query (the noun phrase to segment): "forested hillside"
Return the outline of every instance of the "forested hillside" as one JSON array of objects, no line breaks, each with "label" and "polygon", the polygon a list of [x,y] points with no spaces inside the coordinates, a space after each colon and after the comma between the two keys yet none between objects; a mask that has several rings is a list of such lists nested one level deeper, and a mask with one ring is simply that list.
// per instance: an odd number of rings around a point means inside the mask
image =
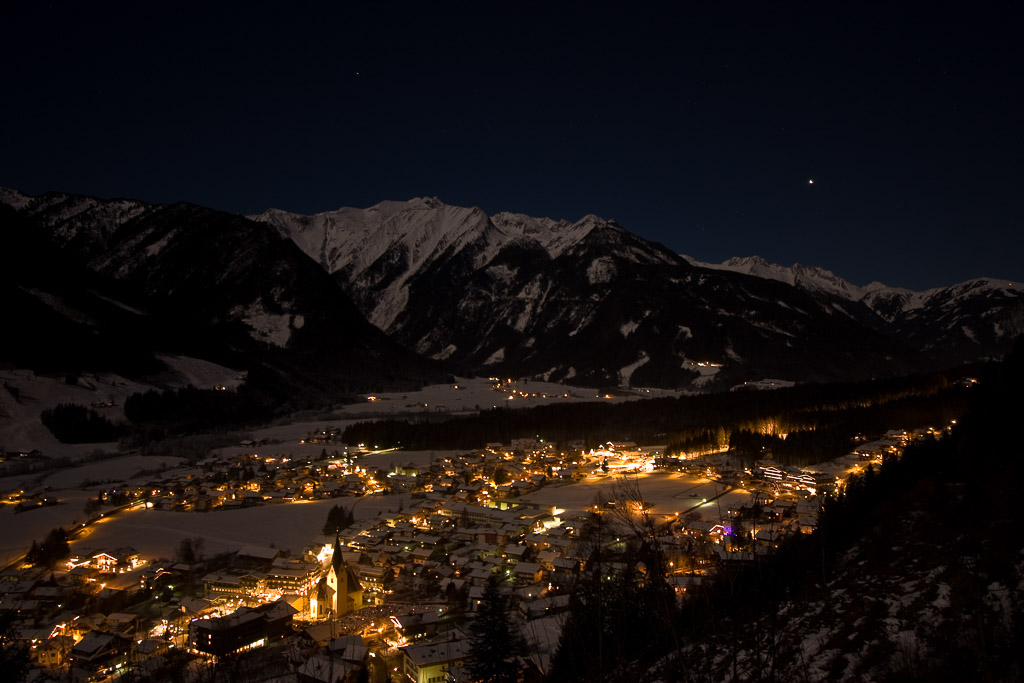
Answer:
[{"label": "forested hillside", "polygon": [[1019,483],[1024,475],[1024,427],[1021,422],[1020,386],[1024,378],[1024,343],[1018,341],[1012,355],[984,372],[969,407],[948,436],[916,445],[851,482],[843,495],[825,501],[821,525],[812,535],[799,535],[773,553],[725,563],[715,579],[691,590],[678,610],[657,571],[657,538],[640,527],[627,550],[613,557],[630,568],[621,579],[601,579],[601,563],[614,559],[606,552],[595,554],[575,593],[574,602],[550,678],[557,681],[769,681],[872,680],[913,681],[1019,680],[1024,673],[1024,529],[1019,522]]}]

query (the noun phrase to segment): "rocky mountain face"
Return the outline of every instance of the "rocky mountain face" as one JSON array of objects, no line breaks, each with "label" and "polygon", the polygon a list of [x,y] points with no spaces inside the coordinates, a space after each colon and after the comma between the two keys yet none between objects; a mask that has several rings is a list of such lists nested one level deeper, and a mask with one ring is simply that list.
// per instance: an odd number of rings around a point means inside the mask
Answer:
[{"label": "rocky mountain face", "polygon": [[21,320],[46,321],[21,339],[21,358],[70,358],[87,350],[108,364],[133,358],[139,372],[153,363],[139,348],[192,355],[249,371],[250,382],[275,387],[276,395],[334,396],[341,392],[443,381],[447,372],[524,377],[602,387],[667,387],[698,391],[784,381],[816,381],[860,379],[924,369],[932,364],[997,355],[1022,328],[1018,289],[995,281],[976,281],[920,294],[874,284],[859,288],[821,269],[775,266],[757,258],[702,265],[634,235],[616,223],[590,215],[574,222],[451,206],[430,198],[304,216],[272,209],[251,219],[190,205],[153,206],[140,202],[51,194],[35,198],[0,189],[8,269],[5,286]]},{"label": "rocky mountain face", "polygon": [[[20,269],[20,282],[8,281],[5,288],[17,295],[30,319],[71,320],[79,333],[49,351],[49,365],[60,365],[65,347],[72,356],[80,350],[77,339],[101,338],[100,348],[119,347],[186,354],[248,371],[249,382],[281,398],[332,399],[353,391],[418,385],[447,378],[437,365],[402,348],[366,320],[340,288],[289,240],[246,218],[187,204],[156,206],[130,201],[99,201],[92,198],[53,194],[27,199],[9,191],[0,196],[6,204],[4,233],[11,248],[4,257],[9,265],[31,257],[38,266]],[[112,316],[98,313],[103,307],[119,311],[116,323],[103,323]],[[78,361],[103,364],[112,360],[95,356]],[[135,369],[146,371],[145,362]]]},{"label": "rocky mountain face", "polygon": [[796,264],[789,267],[772,264],[756,256],[730,259],[721,264],[707,264],[688,259],[690,263],[704,267],[742,273],[786,283],[820,298],[830,298],[854,318],[879,330],[898,337],[936,361],[947,363],[1001,356],[1016,337],[1024,333],[1024,300],[1021,283],[982,278],[920,292],[887,286],[877,282],[859,288],[824,269]]},{"label": "rocky mountain face", "polygon": [[386,202],[364,210],[346,208],[309,217],[270,209],[256,218],[290,237],[342,285],[369,319],[399,341],[432,358],[444,359],[472,372],[532,377],[600,386],[723,388],[775,377],[795,381],[862,378],[907,371],[924,366],[919,354],[900,340],[864,325],[852,312],[871,313],[844,300],[822,297],[775,280],[701,267],[659,245],[640,239],[614,222],[588,215],[575,223],[504,213],[489,217],[478,208],[451,207],[435,199],[416,199],[406,202]]}]

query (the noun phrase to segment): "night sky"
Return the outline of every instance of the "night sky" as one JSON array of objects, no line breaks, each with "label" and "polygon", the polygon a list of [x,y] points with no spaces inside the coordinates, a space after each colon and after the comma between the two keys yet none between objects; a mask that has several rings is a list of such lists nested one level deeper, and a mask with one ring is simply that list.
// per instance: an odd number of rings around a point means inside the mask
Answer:
[{"label": "night sky", "polygon": [[778,263],[819,265],[859,285],[873,280],[919,289],[985,276],[1024,280],[1024,135],[1022,28],[1011,3],[991,11],[964,2],[956,9],[874,7],[841,9],[781,3],[478,2],[342,2],[320,5],[249,3],[206,8],[206,3],[4,3],[0,23],[5,96],[0,111],[0,184],[34,194],[52,190],[162,202],[183,200],[245,214],[273,207],[306,213],[433,195],[447,203],[575,220],[591,212],[705,262],[756,254]]}]

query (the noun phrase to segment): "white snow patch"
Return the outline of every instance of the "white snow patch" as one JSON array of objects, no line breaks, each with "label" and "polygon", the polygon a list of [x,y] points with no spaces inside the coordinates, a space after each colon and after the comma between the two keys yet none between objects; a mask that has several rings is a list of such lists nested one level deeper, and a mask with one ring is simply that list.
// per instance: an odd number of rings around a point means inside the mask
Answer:
[{"label": "white snow patch", "polygon": [[527,305],[517,318],[512,325],[513,329],[520,333],[524,332],[528,324],[532,318],[532,313],[531,306]]},{"label": "white snow patch", "polygon": [[98,298],[129,312],[139,315],[145,315],[145,312],[114,299],[100,294],[94,291],[93,290],[92,294]]},{"label": "white snow patch", "polygon": [[506,265],[502,264],[489,266],[486,270],[489,275],[496,281],[500,282],[507,287],[514,280],[517,270],[511,268]]},{"label": "white snow patch", "polygon": [[457,346],[453,344],[449,344],[449,345],[439,352],[433,355],[433,358],[440,360],[444,360],[448,358],[457,351]]},{"label": "white snow patch", "polygon": [[16,390],[19,397],[17,401],[6,389],[0,388],[0,450],[39,450],[48,456],[78,458],[94,451],[114,452],[118,449],[117,443],[87,444],[65,444],[58,442],[40,420],[41,412],[62,403],[73,403],[93,407],[100,414],[115,422],[124,420],[123,401],[132,394],[149,390],[152,386],[128,380],[116,375],[83,373],[74,385],[67,384],[64,377],[50,377],[38,376],[26,369],[0,370],[0,383]]},{"label": "white snow patch", "polygon": [[505,348],[501,347],[490,355],[487,360],[484,361],[483,365],[490,365],[499,363],[503,361],[505,357]]},{"label": "white snow patch", "polygon": [[588,267],[587,272],[588,280],[591,285],[608,283],[613,279],[616,273],[616,269],[614,263],[611,258],[606,257],[602,257],[594,260]]},{"label": "white snow patch", "polygon": [[56,296],[48,292],[31,288],[20,287],[22,290],[34,296],[56,312],[73,321],[83,324],[91,325],[95,323],[93,319],[82,312],[65,304],[63,300]]},{"label": "white snow patch", "polygon": [[742,389],[767,390],[793,387],[796,383],[792,381],[772,378],[764,378],[766,379],[751,381],[746,381],[741,385],[732,386],[733,391]]},{"label": "white snow patch", "polygon": [[645,352],[641,351],[640,355],[637,361],[629,365],[622,368],[618,371],[619,382],[620,386],[629,386],[632,374],[640,367],[650,360],[649,355]]},{"label": "white snow patch", "polygon": [[20,192],[11,188],[0,187],[0,202],[11,206],[16,210],[20,210],[31,203],[33,198],[23,194]]},{"label": "white snow patch", "polygon": [[250,327],[250,333],[253,338],[282,348],[286,346],[291,336],[292,330],[301,328],[305,322],[303,316],[299,315],[271,313],[266,310],[261,301],[256,301],[246,309],[237,307],[231,311]]},{"label": "white snow patch", "polygon": [[688,370],[697,372],[699,375],[693,382],[694,385],[701,386],[712,381],[715,376],[720,372],[722,365],[708,361],[695,361],[684,358],[682,366]]},{"label": "white snow patch", "polygon": [[239,371],[204,360],[179,355],[165,354],[153,354],[162,362],[169,367],[176,377],[169,385],[185,387],[191,385],[197,388],[218,388],[235,389],[242,384],[245,378],[246,371]]},{"label": "white snow patch", "polygon": [[950,607],[950,600],[949,598],[951,590],[950,586],[943,582],[939,582],[936,587],[937,591],[937,597],[931,604],[938,609],[944,609]]},{"label": "white snow patch", "polygon": [[369,321],[379,328],[386,331],[404,309],[408,301],[409,293],[404,280],[393,284],[378,295],[378,302],[369,313],[367,317]]},{"label": "white snow patch", "polygon": [[796,335],[789,331],[774,325],[756,322],[749,323],[754,327],[763,330],[788,337],[794,338]]},{"label": "white snow patch", "polygon": [[167,234],[157,241],[149,245],[145,249],[147,256],[153,256],[161,252],[173,238],[175,234],[174,229],[167,233]]},{"label": "white snow patch", "polygon": [[638,322],[631,321],[624,324],[620,327],[620,332],[623,337],[629,337],[638,327]]},{"label": "white snow patch", "polygon": [[966,337],[974,343],[978,343],[977,337],[973,331],[967,326],[961,326],[961,330]]},{"label": "white snow patch", "polygon": [[569,332],[567,336],[573,337],[577,334],[585,327],[589,320],[585,318],[583,318],[578,321],[576,328]]}]

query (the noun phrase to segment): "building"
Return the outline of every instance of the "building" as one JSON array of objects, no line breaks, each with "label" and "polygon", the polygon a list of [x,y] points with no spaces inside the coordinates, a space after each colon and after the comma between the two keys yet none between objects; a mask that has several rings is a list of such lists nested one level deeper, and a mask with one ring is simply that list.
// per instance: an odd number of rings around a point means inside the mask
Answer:
[{"label": "building", "polygon": [[469,657],[470,643],[464,636],[450,639],[444,638],[430,642],[419,643],[402,648],[402,668],[406,680],[412,683],[439,683],[459,679],[452,671],[463,666]]},{"label": "building", "polygon": [[320,619],[332,615],[336,618],[362,607],[363,597],[363,589],[353,569],[345,562],[339,541],[336,539],[333,552],[327,573],[318,583],[310,602],[310,614],[312,619]]},{"label": "building", "polygon": [[226,617],[207,619],[195,619],[189,625],[189,649],[195,652],[216,656],[220,656],[261,647],[268,642],[282,637],[290,632],[292,620],[296,610],[283,601],[263,604],[256,608],[242,607]]},{"label": "building", "polygon": [[127,637],[116,634],[93,630],[88,632],[71,650],[70,657],[73,667],[84,669],[104,674],[119,668],[126,662],[131,640]]}]

